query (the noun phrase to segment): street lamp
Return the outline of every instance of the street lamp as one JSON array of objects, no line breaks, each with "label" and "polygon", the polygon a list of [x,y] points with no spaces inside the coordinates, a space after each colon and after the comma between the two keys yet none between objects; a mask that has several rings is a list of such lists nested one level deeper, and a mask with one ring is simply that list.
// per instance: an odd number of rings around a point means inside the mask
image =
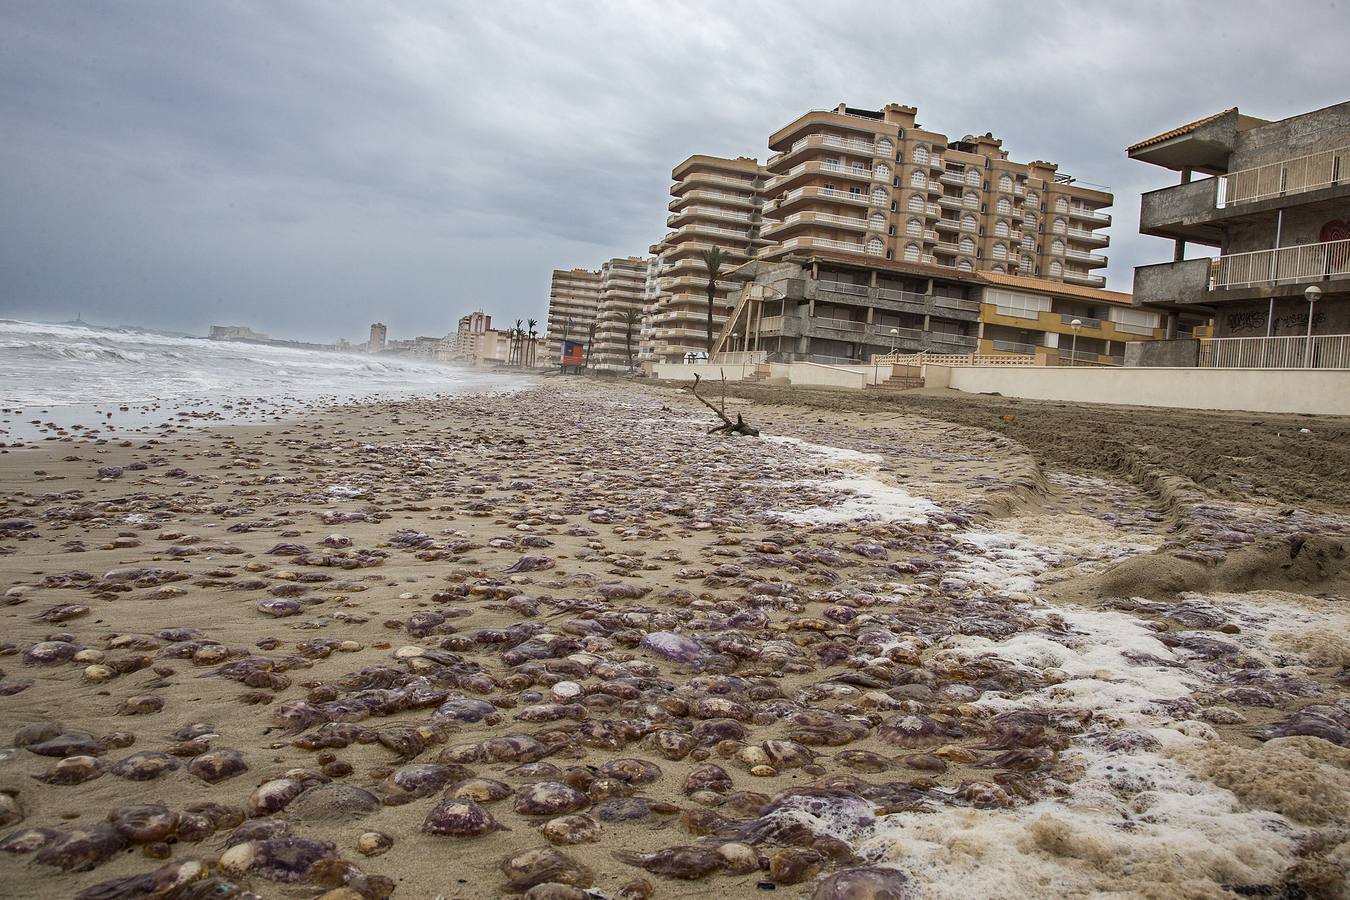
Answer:
[{"label": "street lamp", "polygon": [[1312,368],[1312,334],[1314,311],[1315,305],[1322,295],[1322,290],[1315,285],[1309,285],[1304,292],[1304,297],[1308,300],[1309,306],[1307,328],[1305,340],[1305,368]]},{"label": "street lamp", "polygon": [[1070,363],[1071,367],[1076,366],[1076,343],[1079,331],[1083,324],[1080,319],[1074,318],[1070,323],[1073,330],[1073,337],[1071,347],[1071,358]]},{"label": "street lamp", "polygon": [[893,327],[890,329],[891,341],[891,355],[894,356],[896,351],[896,344],[899,332],[897,328]]}]

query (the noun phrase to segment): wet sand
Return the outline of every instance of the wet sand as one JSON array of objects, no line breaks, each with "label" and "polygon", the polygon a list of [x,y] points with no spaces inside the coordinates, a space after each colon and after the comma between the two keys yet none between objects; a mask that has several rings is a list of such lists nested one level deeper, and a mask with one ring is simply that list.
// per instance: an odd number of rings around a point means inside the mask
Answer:
[{"label": "wet sand", "polygon": [[1293,484],[1242,499],[1162,465],[1069,465],[999,418],[999,430],[914,415],[911,408],[761,392],[743,410],[764,439],[707,437],[711,417],[683,390],[553,381],[520,394],[369,404],[265,426],[239,426],[104,443],[58,442],[0,456],[0,671],[0,896],[63,896],[155,870],[172,889],[131,882],[87,896],[297,896],[496,897],[528,891],[532,897],[758,895],[771,888],[792,896],[1232,896],[1231,890],[1338,897],[1350,853],[1350,649],[1344,540],[1350,525],[1316,490],[1292,507]]}]

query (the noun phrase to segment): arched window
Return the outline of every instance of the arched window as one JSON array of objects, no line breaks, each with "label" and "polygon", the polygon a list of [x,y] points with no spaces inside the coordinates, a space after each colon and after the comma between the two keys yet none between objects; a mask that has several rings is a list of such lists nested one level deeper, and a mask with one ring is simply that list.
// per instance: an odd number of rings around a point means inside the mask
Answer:
[{"label": "arched window", "polygon": [[973,263],[968,259],[959,259],[957,266],[958,271],[967,272],[973,271]]},{"label": "arched window", "polygon": [[929,151],[926,145],[920,144],[914,148],[912,155],[912,161],[918,165],[926,165],[929,160]]},{"label": "arched window", "polygon": [[914,212],[921,213],[925,212],[925,202],[923,197],[918,194],[911,194],[908,200],[907,206],[909,211]]},{"label": "arched window", "polygon": [[904,252],[904,260],[908,262],[918,262],[920,259],[920,247],[916,244],[911,243],[906,245]]},{"label": "arched window", "polygon": [[967,185],[974,186],[980,185],[981,181],[981,177],[980,170],[973,167],[968,167],[965,173],[965,181]]},{"label": "arched window", "polygon": [[888,194],[883,188],[875,188],[872,192],[871,196],[873,205],[886,205],[888,198]]},{"label": "arched window", "polygon": [[891,170],[889,166],[883,163],[878,163],[873,170],[873,177],[878,180],[884,180],[890,177]]},{"label": "arched window", "polygon": [[907,223],[906,228],[906,235],[913,237],[921,237],[924,224],[918,219],[911,218]]},{"label": "arched window", "polygon": [[1013,188],[1013,183],[1011,178],[1007,174],[1000,176],[998,183],[998,190],[1004,192],[1011,192]]},{"label": "arched window", "polygon": [[1008,256],[1008,253],[1006,245],[1002,243],[995,243],[992,249],[992,258],[999,260],[1006,260]]},{"label": "arched window", "polygon": [[1039,195],[1034,191],[1028,191],[1025,196],[1025,204],[1031,206],[1039,206]]},{"label": "arched window", "polygon": [[881,231],[885,230],[886,224],[886,220],[884,216],[878,213],[874,213],[870,218],[869,225],[873,230]]},{"label": "arched window", "polygon": [[1065,245],[1063,241],[1056,238],[1052,243],[1051,248],[1051,252],[1056,255],[1063,255],[1065,251]]},{"label": "arched window", "polygon": [[1060,277],[1063,273],[1063,265],[1057,260],[1055,260],[1050,263],[1049,271],[1051,276]]},{"label": "arched window", "polygon": [[975,242],[970,236],[963,236],[959,242],[960,252],[967,254],[974,254],[975,250]]},{"label": "arched window", "polygon": [[1026,213],[1023,220],[1026,230],[1031,231],[1035,231],[1038,221],[1038,217],[1033,213]]},{"label": "arched window", "polygon": [[976,218],[972,215],[966,213],[963,217],[961,226],[962,230],[971,231],[976,230],[978,226]]},{"label": "arched window", "polygon": [[1062,196],[1056,198],[1055,205],[1055,212],[1067,212],[1070,207],[1066,198]]},{"label": "arched window", "polygon": [[877,155],[889,157],[892,154],[894,146],[891,140],[883,137],[876,142],[876,149]]},{"label": "arched window", "polygon": [[1010,200],[1006,197],[1001,197],[997,203],[997,211],[999,215],[1010,215],[1012,212],[1012,205]]},{"label": "arched window", "polygon": [[992,268],[993,272],[1002,274],[1006,272],[1004,266],[996,264]]},{"label": "arched window", "polygon": [[974,192],[968,191],[963,198],[963,205],[965,208],[972,209],[978,208],[979,202],[978,194]]},{"label": "arched window", "polygon": [[1034,268],[1034,262],[1031,256],[1022,256],[1020,263],[1020,267],[1023,273],[1029,274],[1033,272]]},{"label": "arched window", "polygon": [[922,189],[927,188],[928,180],[926,173],[921,170],[916,170],[911,173],[910,182],[911,186]]},{"label": "arched window", "polygon": [[1061,218],[1056,218],[1052,225],[1052,233],[1064,234],[1067,228],[1067,224],[1065,220]]},{"label": "arched window", "polygon": [[994,230],[995,236],[1002,237],[1007,237],[1010,233],[1010,228],[1008,222],[1005,220],[1001,219],[996,221]]},{"label": "arched window", "polygon": [[873,238],[867,241],[866,250],[868,254],[878,256],[882,255],[884,251],[884,244],[882,240],[878,238]]}]

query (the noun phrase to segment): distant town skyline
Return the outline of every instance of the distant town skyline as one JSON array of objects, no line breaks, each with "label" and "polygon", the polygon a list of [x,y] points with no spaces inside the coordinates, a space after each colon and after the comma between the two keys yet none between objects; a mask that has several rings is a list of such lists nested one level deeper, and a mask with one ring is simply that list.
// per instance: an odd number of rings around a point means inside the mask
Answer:
[{"label": "distant town skyline", "polygon": [[[1345,27],[1308,28],[1309,18],[1272,3],[1234,3],[1221,10],[1181,3],[997,5],[947,4],[938,22],[928,6],[843,4],[823,19],[816,4],[460,7],[438,4],[332,6],[299,1],[218,6],[152,2],[113,7],[15,1],[0,12],[0,317],[144,326],[205,334],[210,324],[239,325],[299,339],[359,341],[376,320],[401,337],[451,334],[460,316],[482,307],[502,322],[546,316],[551,269],[643,253],[664,234],[670,168],[692,153],[768,156],[763,137],[810,107],[918,105],[923,125],[954,135],[992,131],[1016,160],[1047,159],[1084,181],[1109,185],[1115,196],[1107,288],[1129,291],[1134,266],[1163,258],[1168,242],[1138,235],[1139,193],[1159,187],[1158,174],[1127,158],[1123,148],[1160,130],[1236,105],[1249,114],[1276,119],[1343,100]],[[1330,27],[1345,16],[1336,6],[1305,4]]]}]

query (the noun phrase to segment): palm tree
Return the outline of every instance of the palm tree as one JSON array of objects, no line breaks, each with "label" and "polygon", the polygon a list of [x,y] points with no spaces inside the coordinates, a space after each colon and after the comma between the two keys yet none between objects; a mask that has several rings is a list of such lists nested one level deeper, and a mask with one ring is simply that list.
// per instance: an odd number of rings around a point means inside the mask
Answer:
[{"label": "palm tree", "polygon": [[523,334],[523,320],[517,319],[512,330],[513,342],[513,364],[519,364],[521,356],[520,351]]},{"label": "palm tree", "polygon": [[538,322],[534,319],[528,319],[528,351],[526,355],[528,361],[528,365],[533,366],[535,363],[535,351],[536,337]]},{"label": "palm tree", "polygon": [[640,325],[642,316],[641,311],[636,308],[630,308],[624,311],[622,322],[625,326],[625,333],[626,349],[629,371],[633,371],[633,359],[632,340],[634,328]]},{"label": "palm tree", "polygon": [[711,358],[714,342],[714,321],[716,290],[716,281],[723,262],[723,254],[719,247],[715,246],[702,252],[703,259],[708,272],[707,297],[707,352]]}]

